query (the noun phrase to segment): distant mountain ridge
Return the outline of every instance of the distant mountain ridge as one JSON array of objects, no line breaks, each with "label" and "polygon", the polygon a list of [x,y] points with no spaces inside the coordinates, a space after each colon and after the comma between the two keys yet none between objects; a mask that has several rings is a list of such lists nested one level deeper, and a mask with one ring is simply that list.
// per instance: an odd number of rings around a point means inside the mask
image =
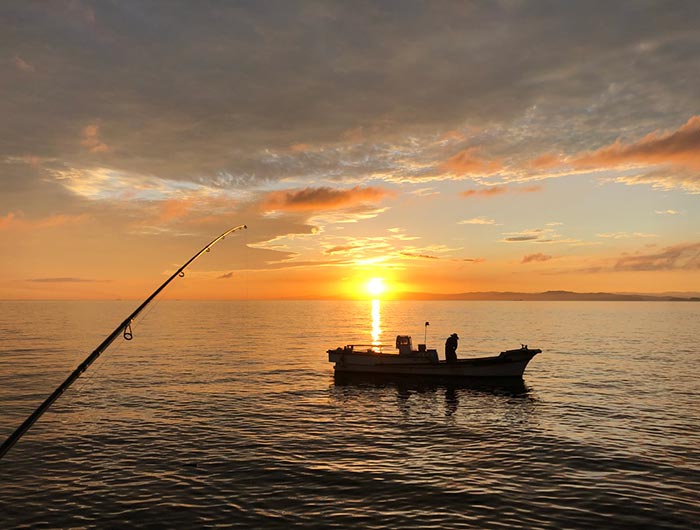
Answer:
[{"label": "distant mountain ridge", "polygon": [[409,300],[481,300],[528,301],[696,301],[700,301],[700,296],[680,296],[663,294],[611,293],[602,292],[586,293],[558,290],[535,293],[507,292],[476,292],[441,294],[437,293],[403,293],[400,299]]}]

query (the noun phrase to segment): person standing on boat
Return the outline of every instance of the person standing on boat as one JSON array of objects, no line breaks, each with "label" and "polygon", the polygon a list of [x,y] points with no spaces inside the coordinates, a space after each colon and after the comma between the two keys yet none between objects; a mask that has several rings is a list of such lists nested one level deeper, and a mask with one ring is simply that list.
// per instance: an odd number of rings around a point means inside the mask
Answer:
[{"label": "person standing on boat", "polygon": [[454,332],[446,341],[445,346],[445,354],[446,362],[453,363],[457,361],[456,348],[457,350],[459,336]]}]

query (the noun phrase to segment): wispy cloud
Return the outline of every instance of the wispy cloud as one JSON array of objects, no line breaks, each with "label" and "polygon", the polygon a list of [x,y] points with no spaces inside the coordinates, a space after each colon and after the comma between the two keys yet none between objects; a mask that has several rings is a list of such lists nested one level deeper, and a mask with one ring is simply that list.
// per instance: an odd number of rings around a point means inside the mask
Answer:
[{"label": "wispy cloud", "polygon": [[680,212],[677,211],[672,209],[669,209],[665,210],[655,210],[655,213],[661,215],[678,215]]},{"label": "wispy cloud", "polygon": [[251,200],[254,193],[235,187],[223,187],[195,182],[162,178],[150,175],[115,170],[100,166],[83,168],[60,167],[49,171],[55,181],[71,192],[83,198],[93,200],[120,201],[130,202],[135,201],[160,201],[172,199],[180,202],[195,198],[199,201],[209,198],[228,198],[232,200]]},{"label": "wispy cloud", "polygon": [[18,56],[14,56],[12,59],[13,64],[17,69],[21,71],[30,73],[35,71],[35,67],[24,60]]},{"label": "wispy cloud", "polygon": [[545,228],[540,228],[528,229],[517,232],[509,232],[502,235],[506,236],[500,242],[513,243],[533,242],[540,243],[565,243],[572,244],[579,243],[579,240],[564,237],[557,232],[553,226],[546,226]]},{"label": "wispy cloud", "polygon": [[0,216],[0,231],[42,229],[82,223],[88,220],[89,216],[85,214],[71,215],[61,214],[38,218],[29,219],[21,212],[10,212],[4,216]]},{"label": "wispy cloud", "polygon": [[562,164],[562,159],[558,156],[550,153],[546,153],[542,155],[529,162],[529,166],[535,169],[547,169],[558,166]]},{"label": "wispy cloud", "polygon": [[108,146],[100,139],[99,124],[90,124],[83,128],[82,133],[81,145],[87,148],[91,153],[103,153],[110,150]]},{"label": "wispy cloud", "polygon": [[479,196],[488,197],[499,195],[509,192],[507,186],[493,186],[485,188],[477,189],[471,189],[460,192],[460,196],[465,197]]},{"label": "wispy cloud", "polygon": [[534,262],[544,262],[553,259],[553,256],[547,255],[541,253],[532,254],[525,255],[520,262],[524,264]]},{"label": "wispy cloud", "polygon": [[495,160],[485,160],[477,156],[478,149],[474,148],[469,148],[459,152],[448,159],[443,166],[446,170],[461,174],[492,174],[498,172],[503,166],[502,162]]},{"label": "wispy cloud", "polygon": [[419,254],[411,252],[409,252],[403,251],[405,252],[400,252],[400,255],[405,257],[414,258],[425,259],[429,259],[434,260],[439,259],[437,256],[425,254]]},{"label": "wispy cloud", "polygon": [[351,208],[359,205],[378,202],[392,194],[385,189],[374,187],[364,187],[357,186],[350,189],[339,189],[328,187],[307,188],[269,192],[262,201],[261,208],[265,211],[300,212],[318,212]]},{"label": "wispy cloud", "polygon": [[534,185],[521,187],[512,187],[500,185],[495,185],[490,187],[475,189],[469,189],[460,193],[460,196],[465,197],[471,197],[475,196],[490,197],[510,193],[532,193],[541,191],[542,187],[538,185]]},{"label": "wispy cloud", "polygon": [[539,234],[527,233],[513,234],[506,237],[503,241],[510,242],[517,242],[534,241],[541,240],[541,239]]},{"label": "wispy cloud", "polygon": [[639,232],[616,232],[612,233],[603,233],[597,234],[597,237],[608,239],[621,239],[644,238],[653,238],[660,237],[656,234],[645,233]]},{"label": "wispy cloud", "polygon": [[617,260],[614,269],[618,271],[647,271],[670,270],[696,270],[700,269],[700,243],[688,243],[665,247],[659,252],[630,255],[623,256]]},{"label": "wispy cloud", "polygon": [[439,195],[439,192],[433,188],[419,188],[409,192],[413,195],[420,197],[427,197]]},{"label": "wispy cloud", "polygon": [[624,143],[618,140],[611,145],[579,156],[572,161],[573,166],[588,167],[614,167],[627,164],[640,165],[673,164],[692,169],[700,169],[700,114],[690,118],[685,124],[675,131],[653,132],[636,142]]},{"label": "wispy cloud", "polygon": [[357,249],[362,247],[360,245],[352,244],[346,245],[338,245],[328,248],[323,252],[326,254],[344,253],[350,251]]},{"label": "wispy cloud", "polygon": [[463,225],[467,224],[474,225],[495,225],[497,224],[495,220],[481,216],[480,217],[476,217],[464,220],[459,221],[458,224]]}]

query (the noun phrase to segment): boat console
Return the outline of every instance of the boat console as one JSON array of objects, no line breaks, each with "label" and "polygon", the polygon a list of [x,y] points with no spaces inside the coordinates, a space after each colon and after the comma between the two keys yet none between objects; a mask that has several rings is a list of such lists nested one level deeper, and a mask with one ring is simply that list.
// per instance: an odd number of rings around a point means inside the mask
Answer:
[{"label": "boat console", "polygon": [[412,340],[410,336],[406,335],[398,335],[396,338],[396,347],[399,351],[399,356],[416,358],[427,359],[431,362],[438,363],[438,357],[437,350],[433,349],[427,349],[425,344],[418,344],[418,350],[414,350],[412,346]]}]

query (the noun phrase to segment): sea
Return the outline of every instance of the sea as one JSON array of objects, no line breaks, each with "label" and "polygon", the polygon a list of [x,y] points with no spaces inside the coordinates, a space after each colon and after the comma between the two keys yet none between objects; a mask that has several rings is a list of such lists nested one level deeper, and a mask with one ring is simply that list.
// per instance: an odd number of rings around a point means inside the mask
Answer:
[{"label": "sea", "polygon": [[[700,302],[297,301],[161,301],[133,324],[133,340],[118,339],[0,461],[0,528],[190,528],[535,529],[628,528],[697,529],[700,519]],[[0,438],[5,439],[138,304],[133,301],[4,301],[0,303]],[[530,362],[521,383],[463,384],[409,380],[335,380],[326,350],[349,344],[370,344],[392,353],[398,333],[443,352],[444,339],[454,332],[461,338],[457,352],[461,358],[491,355],[526,344],[543,351]]]}]

